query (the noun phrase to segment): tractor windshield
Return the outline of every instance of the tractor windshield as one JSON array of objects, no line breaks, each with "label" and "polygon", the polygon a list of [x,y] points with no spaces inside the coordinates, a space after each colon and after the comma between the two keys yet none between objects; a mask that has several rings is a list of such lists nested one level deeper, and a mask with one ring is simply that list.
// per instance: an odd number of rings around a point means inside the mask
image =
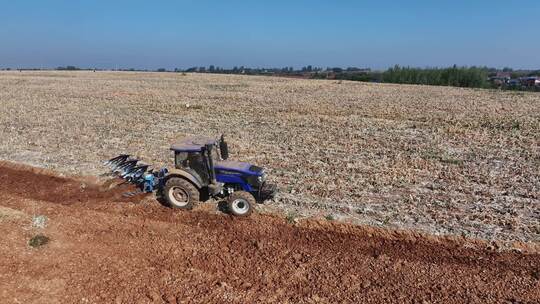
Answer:
[{"label": "tractor windshield", "polygon": [[191,169],[195,171],[199,175],[203,181],[208,181],[208,170],[204,159],[201,152],[176,152],[175,155],[175,164],[177,168],[187,169]]}]

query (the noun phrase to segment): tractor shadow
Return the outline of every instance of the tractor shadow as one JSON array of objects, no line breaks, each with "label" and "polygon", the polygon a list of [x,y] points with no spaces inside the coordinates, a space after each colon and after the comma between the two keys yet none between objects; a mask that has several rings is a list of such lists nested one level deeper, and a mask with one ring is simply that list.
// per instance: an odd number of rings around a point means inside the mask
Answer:
[{"label": "tractor shadow", "polygon": [[158,202],[158,203],[164,207],[170,208],[170,207],[162,194],[159,191],[155,193],[156,202],[157,200]]},{"label": "tractor shadow", "polygon": [[[221,200],[217,200],[217,210],[222,213],[230,215],[231,213],[229,209],[228,208],[227,201],[222,199]],[[171,208],[162,193],[158,191],[157,193],[156,191],[155,197],[159,204],[167,208]],[[211,198],[207,195],[203,195],[203,193],[201,193],[200,201],[199,204],[203,204],[207,203],[210,199]],[[194,207],[197,208],[197,206]]]},{"label": "tractor shadow", "polygon": [[226,200],[221,200],[217,202],[217,210],[223,213],[227,214],[231,214],[231,213],[228,207],[227,202]]}]

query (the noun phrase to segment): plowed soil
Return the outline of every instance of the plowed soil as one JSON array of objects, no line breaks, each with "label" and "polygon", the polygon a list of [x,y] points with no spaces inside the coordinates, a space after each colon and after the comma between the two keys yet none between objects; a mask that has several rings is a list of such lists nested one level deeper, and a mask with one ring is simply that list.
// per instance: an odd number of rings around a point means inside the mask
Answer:
[{"label": "plowed soil", "polygon": [[[2,163],[0,167],[0,303],[505,303],[540,303],[540,255],[533,249],[500,252],[495,246],[481,242],[455,238],[436,238],[417,234],[312,220],[291,223],[277,216],[257,214],[245,219],[235,218],[215,210],[215,204],[201,205],[189,213],[166,208],[149,196],[126,199],[121,194],[130,188],[125,186],[111,187],[85,179],[61,177],[41,170]],[[39,248],[28,247],[28,240],[35,234],[44,234],[52,240]],[[44,215],[49,219],[45,228],[32,227],[31,220],[34,215]]]}]

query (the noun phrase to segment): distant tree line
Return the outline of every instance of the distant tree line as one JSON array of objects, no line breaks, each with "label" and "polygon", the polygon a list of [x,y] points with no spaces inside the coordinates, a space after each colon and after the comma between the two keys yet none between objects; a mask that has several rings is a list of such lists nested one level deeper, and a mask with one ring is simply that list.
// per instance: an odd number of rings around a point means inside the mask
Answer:
[{"label": "distant tree line", "polygon": [[297,69],[291,67],[277,68],[247,68],[242,66],[229,69],[224,69],[210,65],[208,68],[204,67],[193,67],[185,70],[175,69],[175,71],[203,73],[243,74],[252,75],[269,75],[298,77],[316,79],[329,79],[346,80],[370,82],[383,82],[390,83],[436,85],[464,87],[485,88],[490,87],[488,76],[491,70],[487,68],[479,67],[460,67],[454,66],[447,68],[424,68],[402,67],[397,65],[384,71],[372,71],[368,68],[348,67],[349,68],[333,67],[329,67],[325,69],[318,67],[314,67],[310,65]]},{"label": "distant tree line", "polygon": [[310,65],[303,67],[300,69],[295,69],[292,67],[274,68],[276,67],[268,68],[255,68],[240,66],[236,66],[228,69],[217,66],[211,65],[207,67],[202,66],[200,67],[193,67],[185,69],[181,69],[177,68],[173,70],[176,72],[201,73],[233,74],[261,75],[295,75],[300,76],[304,73],[309,73],[313,72],[322,71],[323,69],[318,67],[314,67]]},{"label": "distant tree line", "polygon": [[64,66],[57,67],[56,71],[57,70],[64,71],[74,71],[81,70],[81,69],[75,66],[70,65],[63,67]]},{"label": "distant tree line", "polygon": [[423,68],[401,67],[398,65],[388,69],[382,73],[382,81],[389,83],[412,84],[434,85],[476,88],[487,88],[491,86],[488,80],[489,68],[473,67],[458,67],[455,65],[449,68]]},{"label": "distant tree line", "polygon": [[[390,83],[432,85],[477,88],[494,88],[518,90],[540,90],[540,86],[536,85],[537,81],[525,78],[540,77],[540,70],[514,70],[510,68],[499,69],[484,67],[459,67],[455,65],[447,68],[427,68],[405,67],[396,65],[383,71],[373,71],[369,68],[349,67],[345,68],[339,67],[331,67],[323,68],[309,65],[298,68],[289,67],[253,68],[242,66],[235,66],[231,68],[224,68],[210,64],[207,68],[203,66],[186,68],[187,69],[177,68],[170,70],[159,68],[153,71],[161,72],[202,73],[233,74],[278,76],[315,79],[327,79]],[[80,68],[72,65],[55,68],[64,71],[91,70],[97,71],[97,69]],[[121,71],[143,71],[147,72],[152,70],[130,68],[128,69],[115,69]],[[18,69],[19,71],[36,69]]]}]

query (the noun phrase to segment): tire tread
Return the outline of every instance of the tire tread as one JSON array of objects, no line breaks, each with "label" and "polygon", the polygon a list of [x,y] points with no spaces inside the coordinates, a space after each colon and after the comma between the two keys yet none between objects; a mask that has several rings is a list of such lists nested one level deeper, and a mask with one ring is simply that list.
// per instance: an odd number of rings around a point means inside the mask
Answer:
[{"label": "tire tread", "polygon": [[[196,206],[199,201],[200,195],[199,191],[192,183],[187,180],[183,178],[177,177],[172,177],[167,180],[163,189],[163,194],[167,202],[170,207],[179,209],[190,210]],[[187,205],[183,207],[175,206],[168,197],[169,189],[174,186],[184,188],[189,195],[189,201]]]}]

